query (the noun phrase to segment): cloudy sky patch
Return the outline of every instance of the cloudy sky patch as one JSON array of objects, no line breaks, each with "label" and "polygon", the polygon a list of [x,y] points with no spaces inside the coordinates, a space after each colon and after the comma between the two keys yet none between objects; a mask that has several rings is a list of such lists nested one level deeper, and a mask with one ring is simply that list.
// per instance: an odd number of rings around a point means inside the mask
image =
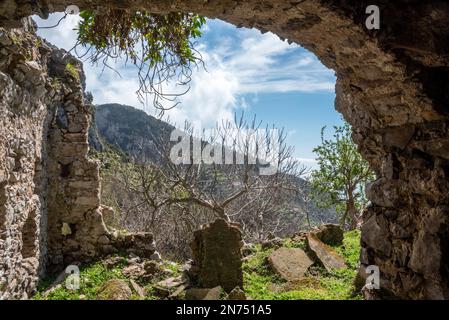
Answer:
[{"label": "cloudy sky patch", "polygon": [[[264,34],[254,29],[238,29],[231,25],[218,20],[208,20],[204,33],[197,46],[203,57],[206,68],[194,71],[189,92],[178,99],[182,103],[176,108],[165,113],[173,123],[181,124],[187,120],[203,127],[212,127],[222,119],[233,119],[235,113],[245,112],[250,118],[255,112],[260,120],[283,127],[296,134],[289,134],[288,141],[295,146],[297,157],[306,164],[314,164],[313,147],[318,144],[321,126],[338,124],[340,120],[333,108],[335,81],[334,72],[324,67],[314,55],[297,45],[281,41],[276,35],[269,33]],[[134,106],[146,110],[150,115],[155,113],[150,103],[143,106],[135,94],[138,88],[137,69],[131,64],[125,65],[123,60],[119,60],[115,63],[111,63],[115,71],[85,61],[84,67],[87,78],[87,90],[92,92],[95,104],[118,103]],[[72,49],[76,41],[76,27],[79,20],[79,16],[69,16],[55,29],[40,29],[38,33],[52,43],[67,50]],[[63,14],[54,14],[47,20],[35,19],[39,26],[50,26],[56,24]],[[167,90],[181,92],[185,88],[178,88],[172,83]]]}]

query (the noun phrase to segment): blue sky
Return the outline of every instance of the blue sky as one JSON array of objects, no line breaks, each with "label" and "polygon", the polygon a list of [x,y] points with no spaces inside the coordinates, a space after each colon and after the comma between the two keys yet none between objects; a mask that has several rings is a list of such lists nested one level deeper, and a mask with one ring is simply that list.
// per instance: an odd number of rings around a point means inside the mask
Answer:
[{"label": "blue sky", "polygon": [[[266,123],[285,128],[288,133],[288,143],[295,147],[295,156],[303,161],[306,165],[313,166],[315,156],[312,151],[315,146],[319,144],[321,127],[341,124],[340,115],[334,110],[335,86],[336,79],[333,71],[325,68],[312,53],[295,44],[290,45],[271,33],[264,34],[254,29],[237,28],[219,20],[208,20],[202,37],[198,42],[197,47],[203,56],[207,69],[194,72],[190,91],[184,96],[180,97],[180,106],[168,112],[169,121],[181,124],[186,119],[203,128],[213,127],[216,121],[233,118],[234,114],[244,112],[246,117],[252,118],[255,113],[258,119]],[[151,105],[142,105],[135,94],[138,84],[134,67],[118,61],[114,67],[120,74],[85,62],[84,67],[87,78],[87,90],[93,92],[95,104],[110,103],[120,103],[134,106],[155,115]],[[40,29],[37,33],[52,43],[67,50],[73,47],[76,37],[75,28],[79,18],[75,16],[69,16],[55,29]],[[39,26],[53,26],[63,14],[53,14],[47,21],[35,18]]]}]

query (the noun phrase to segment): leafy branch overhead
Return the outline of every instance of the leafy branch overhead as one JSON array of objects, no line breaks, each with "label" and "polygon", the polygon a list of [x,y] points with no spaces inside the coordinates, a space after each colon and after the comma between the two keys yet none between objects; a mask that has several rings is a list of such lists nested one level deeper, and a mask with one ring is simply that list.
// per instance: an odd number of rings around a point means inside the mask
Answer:
[{"label": "leafy branch overhead", "polygon": [[[86,57],[93,63],[101,62],[106,67],[110,68],[109,61],[124,57],[126,62],[130,61],[138,70],[139,87],[137,93],[143,103],[150,94],[153,98],[153,102],[156,107],[162,110],[174,107],[177,104],[163,102],[174,102],[178,96],[186,93],[189,89],[188,85],[191,80],[192,69],[202,63],[201,56],[195,48],[192,40],[202,35],[201,29],[207,20],[203,17],[189,13],[170,13],[165,15],[153,14],[146,11],[131,11],[120,9],[103,8],[95,11],[85,10],[80,13],[81,20],[78,27],[78,41],[75,49],[80,46],[87,50],[82,54],[77,54],[82,58]],[[166,92],[169,81],[176,81],[177,85],[186,86],[181,93],[172,93]]]}]

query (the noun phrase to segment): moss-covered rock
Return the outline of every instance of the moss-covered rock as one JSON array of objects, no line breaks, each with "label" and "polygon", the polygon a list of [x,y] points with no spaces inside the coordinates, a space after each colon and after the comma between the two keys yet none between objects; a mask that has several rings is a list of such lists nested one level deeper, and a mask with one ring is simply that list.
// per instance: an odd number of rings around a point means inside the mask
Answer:
[{"label": "moss-covered rock", "polygon": [[98,300],[127,300],[131,299],[132,293],[131,289],[126,281],[121,279],[111,279],[102,285],[98,293]]}]

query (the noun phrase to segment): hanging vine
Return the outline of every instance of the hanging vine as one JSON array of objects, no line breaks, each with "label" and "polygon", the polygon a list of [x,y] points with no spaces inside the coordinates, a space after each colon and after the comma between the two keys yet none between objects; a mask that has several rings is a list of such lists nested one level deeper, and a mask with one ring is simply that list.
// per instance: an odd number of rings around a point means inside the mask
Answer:
[{"label": "hanging vine", "polygon": [[[194,47],[194,40],[202,35],[201,30],[206,21],[204,17],[189,13],[170,13],[165,15],[153,14],[146,11],[131,11],[120,9],[104,8],[94,11],[86,10],[80,12],[81,20],[77,28],[78,40],[74,49],[78,56],[94,63],[102,62],[105,67],[112,68],[109,61],[124,58],[126,63],[130,62],[137,67],[139,86],[137,93],[140,100],[145,103],[150,96],[156,108],[162,111],[173,108],[178,104],[176,98],[188,92],[193,70],[203,63],[200,53]],[[168,92],[168,83],[176,83],[175,88],[183,88],[174,92]],[[79,55],[80,46],[85,50]]]}]

